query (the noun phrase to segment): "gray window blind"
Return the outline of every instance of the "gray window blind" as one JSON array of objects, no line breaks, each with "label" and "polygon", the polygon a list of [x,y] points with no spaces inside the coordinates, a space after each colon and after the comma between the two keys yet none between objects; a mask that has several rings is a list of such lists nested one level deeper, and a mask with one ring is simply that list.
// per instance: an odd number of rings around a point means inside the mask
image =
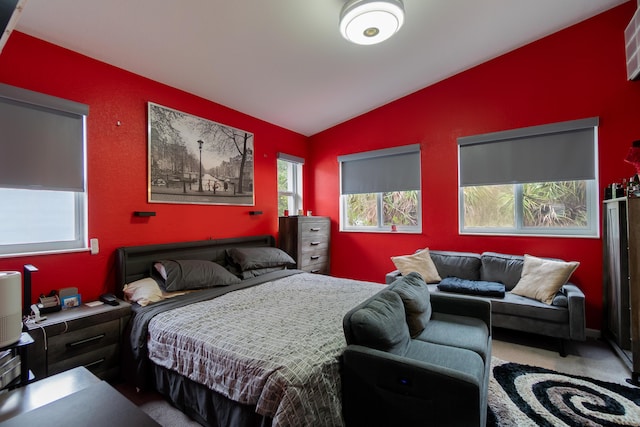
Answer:
[{"label": "gray window blind", "polygon": [[597,134],[598,118],[584,119],[473,136],[458,138],[460,186],[493,185],[502,184],[582,180],[590,180],[596,178]]},{"label": "gray window blind", "polygon": [[78,103],[6,85],[0,83],[0,187],[29,189],[33,188],[51,190],[84,192],[85,188],[85,118],[88,113],[88,106]]},{"label": "gray window blind", "polygon": [[278,152],[276,157],[280,160],[296,163],[304,165],[304,159],[300,157],[295,156],[284,153]]},{"label": "gray window blind", "polygon": [[420,190],[421,186],[420,151],[420,144],[411,145],[347,155],[338,157],[341,167],[341,194],[356,194],[401,191]]}]

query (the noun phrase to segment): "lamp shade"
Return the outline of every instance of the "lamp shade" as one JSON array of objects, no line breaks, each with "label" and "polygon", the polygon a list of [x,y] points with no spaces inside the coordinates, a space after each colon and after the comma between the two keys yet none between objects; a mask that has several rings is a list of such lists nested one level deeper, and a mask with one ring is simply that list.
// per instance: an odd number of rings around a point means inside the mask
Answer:
[{"label": "lamp shade", "polygon": [[340,17],[340,31],[344,38],[354,43],[364,45],[369,45],[379,43],[387,39],[397,32],[402,26],[404,22],[404,6],[402,0],[349,0],[343,7]]}]

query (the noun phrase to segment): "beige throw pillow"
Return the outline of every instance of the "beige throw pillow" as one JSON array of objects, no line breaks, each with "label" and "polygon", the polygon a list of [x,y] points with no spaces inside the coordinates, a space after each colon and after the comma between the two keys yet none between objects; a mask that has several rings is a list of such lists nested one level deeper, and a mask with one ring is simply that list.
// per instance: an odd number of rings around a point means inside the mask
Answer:
[{"label": "beige throw pillow", "polygon": [[403,276],[405,276],[412,272],[416,272],[420,274],[425,282],[430,283],[440,282],[442,280],[430,256],[429,249],[426,248],[416,253],[411,255],[390,257],[393,263]]},{"label": "beige throw pillow", "polygon": [[579,265],[579,262],[566,262],[539,258],[525,254],[523,267],[520,281],[516,285],[511,292],[515,294],[535,299],[550,305],[559,290],[568,280]]}]

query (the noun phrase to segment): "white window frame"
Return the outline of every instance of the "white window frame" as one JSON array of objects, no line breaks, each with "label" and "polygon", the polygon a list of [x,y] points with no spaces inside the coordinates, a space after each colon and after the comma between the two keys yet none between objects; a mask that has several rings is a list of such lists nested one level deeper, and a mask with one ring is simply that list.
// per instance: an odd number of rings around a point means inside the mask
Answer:
[{"label": "white window frame", "polygon": [[289,215],[296,215],[299,211],[303,209],[303,171],[304,159],[283,153],[278,153],[277,162],[287,162],[288,170],[287,182],[288,186],[287,190],[281,190],[278,187],[278,200],[282,197],[287,197],[288,205]]}]

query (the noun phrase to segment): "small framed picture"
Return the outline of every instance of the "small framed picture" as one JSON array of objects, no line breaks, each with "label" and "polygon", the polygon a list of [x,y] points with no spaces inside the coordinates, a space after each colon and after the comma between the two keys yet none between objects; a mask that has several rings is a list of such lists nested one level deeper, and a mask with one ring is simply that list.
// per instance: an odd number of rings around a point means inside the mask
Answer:
[{"label": "small framed picture", "polygon": [[79,294],[74,294],[76,295],[72,295],[61,298],[61,303],[62,309],[67,309],[80,306],[81,302],[81,295]]}]

